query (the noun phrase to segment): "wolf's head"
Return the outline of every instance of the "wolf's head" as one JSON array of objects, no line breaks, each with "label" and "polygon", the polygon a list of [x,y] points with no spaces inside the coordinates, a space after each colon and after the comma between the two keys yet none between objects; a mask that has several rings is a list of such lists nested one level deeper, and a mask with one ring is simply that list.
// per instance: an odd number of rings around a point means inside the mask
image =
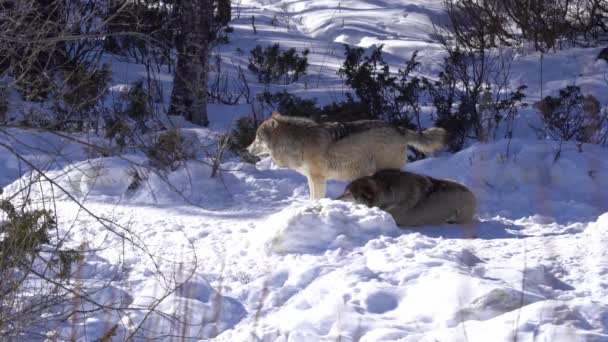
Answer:
[{"label": "wolf's head", "polygon": [[277,127],[278,123],[277,119],[272,115],[271,117],[265,120],[258,128],[256,132],[256,136],[254,141],[247,147],[247,151],[251,154],[257,156],[266,155],[271,153],[270,143],[273,130]]},{"label": "wolf's head", "polygon": [[369,176],[357,179],[350,183],[345,189],[344,193],[337,198],[336,199],[360,204],[364,204],[370,208],[377,205],[376,204],[379,192],[379,186],[374,178]]}]

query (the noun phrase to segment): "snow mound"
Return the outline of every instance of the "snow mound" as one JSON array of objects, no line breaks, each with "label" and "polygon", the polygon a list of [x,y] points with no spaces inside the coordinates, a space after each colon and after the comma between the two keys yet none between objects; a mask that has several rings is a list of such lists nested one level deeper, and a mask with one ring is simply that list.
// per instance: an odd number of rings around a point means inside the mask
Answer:
[{"label": "snow mound", "polygon": [[128,318],[135,326],[143,322],[142,337],[157,336],[168,336],[176,332],[176,322],[182,322],[178,326],[182,335],[188,338],[211,338],[232,327],[240,321],[246,314],[244,307],[234,299],[223,296],[215,290],[211,286],[203,277],[198,276],[186,282],[174,292],[156,279],[152,279],[145,281],[138,291],[139,295],[133,301],[132,306],[143,309],[133,311]]},{"label": "snow mound", "polygon": [[282,254],[287,253],[307,253],[314,254],[338,248],[350,249],[354,247],[363,245],[371,239],[384,234],[389,235],[402,231],[396,226],[394,219],[387,213],[377,208],[370,208],[345,202],[325,199],[317,202],[296,203],[271,216],[260,228],[264,233],[255,232],[256,235],[266,237],[262,242],[265,251]]},{"label": "snow mound", "polygon": [[[474,264],[483,262],[469,250],[446,250],[445,246],[419,234],[401,234],[397,238],[383,237],[371,241],[358,253],[350,254],[351,260],[340,267],[333,265],[319,265],[309,269],[297,258],[290,269],[278,269],[267,277],[271,294],[264,306],[276,308],[259,322],[260,329],[253,333],[261,340],[282,335],[287,331],[291,341],[375,341],[398,340],[417,341],[444,329],[452,334],[440,340],[452,341],[462,332],[450,329],[465,323],[496,320],[502,324],[508,324],[513,322],[503,322],[500,317],[545,300],[544,296],[517,289],[502,280],[478,275]],[[220,336],[227,340],[242,340],[253,331],[244,329],[234,335],[228,334]],[[289,295],[277,296],[272,294],[286,289]],[[277,285],[275,278],[281,278]]]},{"label": "snow mound", "polygon": [[[546,141],[532,142],[520,139],[505,140],[490,144],[476,144],[451,156],[427,159],[406,165],[407,170],[426,174],[436,177],[456,180],[468,186],[478,196],[479,216],[484,219],[492,218],[498,215],[510,219],[518,219],[525,218],[533,224],[540,227],[553,222],[579,222],[583,219],[589,221],[594,220],[608,208],[608,193],[602,190],[608,188],[608,174],[600,170],[608,170],[608,150],[599,146],[589,145],[578,146],[571,142],[564,142],[560,149],[559,142]],[[539,235],[539,231],[521,231],[526,234]]]}]

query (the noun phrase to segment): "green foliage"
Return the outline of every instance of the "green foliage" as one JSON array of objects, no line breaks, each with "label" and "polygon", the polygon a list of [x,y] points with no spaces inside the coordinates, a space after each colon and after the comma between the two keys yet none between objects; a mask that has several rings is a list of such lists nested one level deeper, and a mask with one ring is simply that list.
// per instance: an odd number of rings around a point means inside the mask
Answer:
[{"label": "green foliage", "polygon": [[244,150],[248,146],[254,141],[256,134],[257,126],[254,122],[250,117],[242,117],[237,120],[235,125],[231,132],[231,142],[230,147],[240,150]]},{"label": "green foliage", "polygon": [[53,80],[47,71],[45,74],[42,66],[31,67],[23,63],[14,62],[13,73],[17,76],[16,89],[23,97],[25,101],[40,102],[45,101],[54,88]]},{"label": "green foliage", "polygon": [[285,115],[290,116],[297,116],[310,118],[318,120],[320,116],[320,110],[316,105],[316,100],[312,99],[303,99],[297,96],[290,94],[285,91],[277,93],[271,93],[267,91],[257,95],[257,100],[264,104]]},{"label": "green foliage", "polygon": [[79,65],[69,72],[65,72],[63,88],[57,91],[56,95],[53,102],[53,110],[57,116],[53,124],[53,128],[59,130],[81,130],[86,126],[96,126],[97,116],[95,112],[96,106],[102,101],[107,92],[107,84],[111,78],[111,73],[109,69],[109,65],[105,64],[100,70],[94,67],[90,68],[83,65]]},{"label": "green foliage", "polygon": [[107,64],[99,69],[93,66],[89,67],[81,64],[76,66],[71,70],[67,70],[62,72],[63,81],[60,87],[53,91],[53,101],[52,110],[55,115],[55,118],[50,119],[46,128],[62,131],[80,131],[88,127],[96,127],[99,109],[98,105],[102,102],[107,92],[107,84],[111,78],[111,73]]},{"label": "green foliage", "polygon": [[83,260],[82,251],[61,248],[65,240],[54,234],[58,231],[55,214],[45,209],[33,209],[27,210],[27,206],[17,207],[8,200],[0,200],[0,334],[5,338],[12,340],[11,336],[25,336],[24,332],[36,326],[37,321],[55,313],[57,303],[68,301],[69,296],[61,289],[68,284],[72,274],[72,264]]},{"label": "green foliage", "polygon": [[256,97],[259,102],[284,115],[293,116],[306,117],[318,122],[344,122],[367,119],[366,110],[366,104],[362,101],[355,101],[351,94],[346,94],[347,100],[340,102],[333,102],[320,108],[314,99],[304,99],[284,91],[277,93],[263,92]]},{"label": "green foliage", "polygon": [[109,52],[130,58],[139,63],[145,63],[147,57],[169,61],[171,48],[175,37],[176,26],[175,21],[171,19],[170,5],[156,0],[133,1],[119,0],[113,2],[106,18],[108,33],[104,40],[104,49]]},{"label": "green foliage", "polygon": [[126,95],[125,98],[127,102],[127,106],[123,113],[126,117],[130,118],[143,125],[146,118],[152,115],[152,111],[149,104],[149,95],[145,89],[144,85],[142,80],[137,80]]},{"label": "green foliage", "polygon": [[0,242],[0,271],[5,271],[10,268],[15,267],[38,255],[43,244],[49,243],[49,229],[55,227],[55,221],[51,212],[47,210],[35,210],[28,212],[18,212],[10,202],[3,199],[0,203],[0,210],[6,214],[7,220],[0,222],[0,233],[2,233],[2,239]]},{"label": "green foliage", "polygon": [[108,116],[104,118],[104,124],[105,138],[110,140],[114,140],[117,145],[121,151],[126,147],[129,140],[133,135],[134,131],[132,127],[128,124],[126,120],[116,116]]},{"label": "green foliage", "polygon": [[107,84],[111,78],[111,72],[108,64],[104,64],[101,69],[93,68],[87,68],[83,65],[78,65],[73,70],[66,74],[65,79],[65,90],[60,94],[66,106],[73,112],[89,112],[103,97],[107,91]]},{"label": "green foliage", "polygon": [[232,19],[231,14],[231,0],[216,0],[215,3],[216,9],[216,13],[215,20],[218,25],[226,26],[231,20]]},{"label": "green foliage", "polygon": [[283,79],[285,84],[289,84],[298,81],[301,76],[306,74],[306,70],[308,66],[308,62],[307,55],[310,53],[308,49],[303,50],[301,56],[297,52],[295,48],[291,48],[285,51],[280,49],[280,44],[276,43],[264,48],[260,45],[251,50],[251,54],[248,66],[249,70],[257,74],[259,82],[267,84]]},{"label": "green foliage", "polygon": [[379,118],[383,115],[387,100],[384,99],[384,90],[388,88],[395,80],[390,75],[389,67],[382,58],[382,46],[373,49],[370,56],[364,56],[364,49],[359,47],[350,47],[345,44],[345,60],[342,67],[338,71],[338,75],[346,78],[346,84],[353,88],[356,94],[362,102],[366,104],[366,114],[371,118]]},{"label": "green foliage", "polygon": [[69,249],[71,250],[60,250],[57,252],[58,258],[58,262],[59,269],[58,276],[62,279],[69,279],[72,272],[72,263],[82,262],[84,258],[83,254],[79,251]]},{"label": "green foliage", "polygon": [[157,139],[154,145],[146,150],[145,152],[149,159],[151,165],[162,170],[169,170],[174,171],[180,168],[186,161],[195,159],[196,156],[195,149],[193,142],[188,140],[178,129],[170,129],[160,134]]},{"label": "green foliage", "polygon": [[353,90],[364,106],[364,113],[368,119],[382,119],[393,124],[408,127],[413,127],[413,119],[418,117],[419,111],[418,99],[423,90],[421,78],[411,75],[419,65],[417,61],[417,52],[414,53],[406,64],[404,69],[399,69],[396,75],[392,73],[389,66],[382,57],[382,45],[373,48],[369,56],[365,56],[365,50],[359,47],[351,48],[345,44],[345,60],[342,66],[338,71],[338,75],[345,78],[346,82]]},{"label": "green foliage", "polygon": [[258,125],[249,117],[242,117],[237,120],[234,127],[231,131],[224,139],[229,139],[227,145],[229,150],[239,156],[244,162],[253,163],[257,162],[258,158],[249,154],[245,149],[254,141]]},{"label": "green foliage", "polygon": [[26,268],[33,262],[34,258],[38,257],[43,250],[43,246],[48,245],[53,254],[49,260],[52,264],[57,266],[57,275],[62,279],[69,279],[72,269],[72,263],[83,260],[82,253],[73,249],[62,250],[52,243],[49,234],[50,230],[56,228],[55,218],[51,212],[45,209],[39,209],[28,211],[18,211],[8,200],[1,200],[0,205],[0,210],[6,214],[6,220],[0,222],[0,232],[2,236],[0,243],[0,273],[4,274],[13,268],[21,269]]},{"label": "green foliage", "polygon": [[115,103],[112,113],[107,113],[104,117],[104,130],[106,138],[115,141],[121,151],[131,142],[138,132],[145,132],[149,129],[146,124],[147,120],[152,116],[152,110],[150,102],[150,96],[147,91],[142,80],[138,80],[130,87],[129,91],[120,96],[120,101]]},{"label": "green foliage", "polygon": [[351,95],[347,93],[347,100],[340,102],[333,102],[323,107],[320,111],[320,121],[329,122],[346,122],[350,121],[363,120],[367,118],[366,111],[366,105],[361,101],[355,101]]}]

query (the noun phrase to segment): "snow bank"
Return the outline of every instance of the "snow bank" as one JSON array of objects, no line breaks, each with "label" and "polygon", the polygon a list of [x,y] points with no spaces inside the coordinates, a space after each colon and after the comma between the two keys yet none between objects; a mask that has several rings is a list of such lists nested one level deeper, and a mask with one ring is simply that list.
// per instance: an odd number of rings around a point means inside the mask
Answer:
[{"label": "snow bank", "polygon": [[322,253],[327,250],[340,248],[351,249],[364,244],[371,239],[384,234],[390,235],[399,233],[399,230],[390,214],[376,208],[369,209],[365,206],[344,202],[325,199],[320,201],[294,204],[273,215],[257,228],[261,229],[254,234],[263,237],[262,243],[263,247],[267,252],[284,253]]},{"label": "snow bank", "polygon": [[556,155],[560,149],[558,142],[548,141],[536,141],[516,139],[510,141],[505,139],[495,143],[483,144],[479,143],[451,156],[432,158],[409,164],[404,168],[410,171],[424,173],[435,177],[451,179],[461,182],[470,187],[478,198],[480,218],[487,219],[497,216],[513,219],[529,217],[538,224],[547,224],[553,222],[579,222],[583,219],[593,220],[608,209],[608,192],[604,191],[608,186],[608,173],[601,170],[608,170],[608,149],[586,144],[580,148],[572,142],[566,142],[562,145],[560,154],[556,161]]},{"label": "snow bank", "polygon": [[[143,322],[142,332],[135,336],[147,337],[172,336],[178,335],[187,338],[209,338],[214,337],[225,330],[231,328],[245,316],[246,312],[242,305],[234,299],[225,297],[219,293],[202,277],[198,276],[184,283],[174,292],[169,292],[174,286],[168,287],[162,282],[157,279],[147,280],[138,289],[138,295],[131,305],[142,310],[134,310],[125,321],[132,326],[137,326]],[[180,329],[178,333],[175,329]]]},{"label": "snow bank", "polygon": [[[291,266],[276,268],[267,276],[263,286],[269,294],[263,306],[265,314],[253,325],[249,323],[219,336],[220,341],[243,340],[253,335],[260,340],[319,341],[380,341],[393,340],[416,341],[495,341],[513,340],[513,333],[523,340],[532,340],[536,334],[551,341],[568,341],[601,340],[607,336],[597,332],[596,325],[590,324],[586,316],[598,309],[598,305],[590,302],[577,303],[554,299],[558,293],[568,293],[574,289],[553,281],[547,268],[535,266],[523,271],[527,277],[509,278],[504,279],[491,272],[495,266],[489,265],[474,250],[458,248],[452,241],[431,239],[419,234],[404,234],[397,237],[382,237],[372,240],[356,253],[341,254],[341,258],[333,255],[314,263],[290,258]],[[502,270],[507,272],[517,272],[519,265],[505,263]],[[521,280],[526,279],[527,283],[522,287]]]}]

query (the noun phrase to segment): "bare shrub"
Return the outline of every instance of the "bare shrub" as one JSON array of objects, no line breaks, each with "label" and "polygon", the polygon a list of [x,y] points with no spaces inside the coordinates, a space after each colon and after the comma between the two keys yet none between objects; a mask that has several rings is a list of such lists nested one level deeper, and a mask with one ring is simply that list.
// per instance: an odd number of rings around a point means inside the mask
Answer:
[{"label": "bare shrub", "polygon": [[436,125],[445,128],[449,135],[449,146],[452,151],[458,151],[463,148],[465,143],[468,138],[484,142],[496,138],[501,124],[506,124],[506,137],[512,136],[512,122],[521,107],[525,107],[523,103],[525,86],[520,86],[515,90],[510,90],[509,85],[510,64],[512,60],[512,54],[506,53],[491,53],[487,51],[466,51],[457,46],[445,45],[449,56],[445,58],[443,69],[434,82],[426,78],[424,81],[435,109],[436,119]]},{"label": "bare shrub", "polygon": [[240,65],[232,65],[232,69],[237,73],[223,72],[221,55],[219,53],[215,55],[213,67],[213,77],[210,77],[209,83],[208,94],[209,101],[212,102],[230,105],[237,104],[244,98],[247,103],[250,103],[251,97],[249,85],[244,72]]},{"label": "bare shrub", "polygon": [[8,114],[9,108],[8,96],[8,92],[5,88],[0,86],[0,123],[3,123],[9,120]]},{"label": "bare shrub", "polygon": [[436,124],[446,129],[449,134],[449,146],[452,151],[457,151],[463,148],[468,138],[484,142],[496,138],[501,125],[505,124],[505,137],[511,137],[513,133],[513,120],[523,103],[525,86],[520,86],[513,90],[510,85],[510,69],[515,56],[511,48],[496,48],[500,45],[510,44],[511,35],[507,30],[507,22],[502,5],[497,1],[449,0],[445,4],[450,22],[444,27],[435,26],[435,36],[443,46],[448,56],[444,59],[443,69],[434,81],[425,78],[424,82],[436,111]]},{"label": "bare shrub", "polygon": [[508,18],[502,5],[502,1],[492,0],[445,0],[444,3],[449,19],[452,32],[455,38],[461,45],[465,45],[470,49],[478,50],[492,48],[502,44],[505,45],[510,45],[510,40],[514,37],[510,33],[508,27]]},{"label": "bare shrub", "polygon": [[453,32],[463,43],[475,46],[493,46],[531,43],[536,51],[546,52],[557,49],[562,48],[564,44],[589,46],[598,44],[608,38],[608,6],[604,0],[509,0],[504,1],[492,0],[445,0],[444,2],[453,28]]},{"label": "bare shrub", "polygon": [[582,35],[582,39],[578,39],[577,44],[580,40],[584,45],[594,45],[608,40],[608,3],[603,0],[574,0],[569,8],[570,11],[569,16],[572,25],[576,30],[577,35]]},{"label": "bare shrub", "polygon": [[533,43],[536,51],[545,51],[555,49],[556,45],[559,40],[568,36],[573,32],[573,28],[568,19],[570,1],[566,0],[506,0],[504,3],[505,10],[521,31],[523,38]]},{"label": "bare shrub", "polygon": [[606,111],[602,112],[599,101],[593,95],[583,95],[579,86],[568,86],[560,91],[557,97],[548,96],[535,104],[535,107],[540,113],[545,126],[546,133],[552,138],[559,141],[575,141],[581,143],[605,144],[608,127],[608,118]]}]

